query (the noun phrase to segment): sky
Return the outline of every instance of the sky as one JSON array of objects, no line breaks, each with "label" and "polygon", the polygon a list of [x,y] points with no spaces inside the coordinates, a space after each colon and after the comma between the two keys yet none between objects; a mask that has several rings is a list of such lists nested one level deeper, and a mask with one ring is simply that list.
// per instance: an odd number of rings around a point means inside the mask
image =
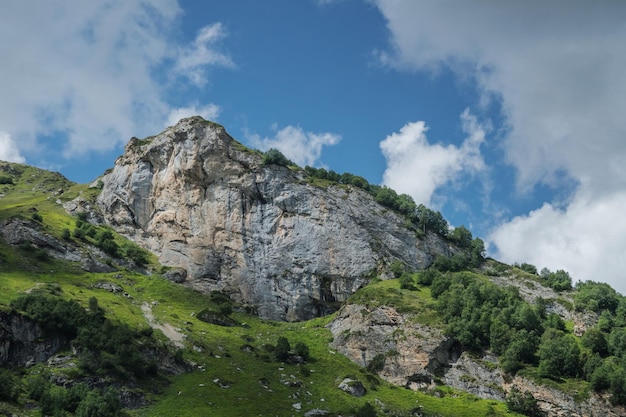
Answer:
[{"label": "sky", "polygon": [[626,1],[530,0],[263,0],[196,1],[188,0],[30,0],[4,3],[0,15],[0,160],[25,163],[60,172],[73,181],[89,183],[113,165],[129,138],[155,135],[181,118],[198,114],[223,125],[236,140],[260,150],[277,148],[296,163],[364,176],[370,183],[386,185],[442,213],[452,226],[464,225],[486,242],[489,255],[508,263],[527,262],[553,271],[564,268],[576,280],[607,282],[626,295],[626,19]]}]

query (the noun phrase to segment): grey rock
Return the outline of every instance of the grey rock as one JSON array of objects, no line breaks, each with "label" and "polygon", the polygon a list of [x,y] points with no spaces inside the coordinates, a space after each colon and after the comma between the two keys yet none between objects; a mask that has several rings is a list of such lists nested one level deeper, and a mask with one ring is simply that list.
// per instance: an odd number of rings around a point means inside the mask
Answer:
[{"label": "grey rock", "polygon": [[4,366],[8,365],[20,367],[25,366],[29,366],[46,361],[62,348],[68,342],[63,336],[56,336],[52,337],[46,336],[40,326],[35,322],[27,318],[16,313],[8,313],[0,311],[0,366]]},{"label": "grey rock", "polygon": [[97,203],[104,215],[104,220],[119,232],[155,253],[162,264],[187,270],[186,285],[204,292],[218,290],[228,292],[236,301],[256,306],[260,317],[282,320],[302,320],[329,313],[367,282],[373,273],[385,273],[387,266],[397,258],[413,270],[427,268],[437,254],[451,254],[456,250],[434,235],[428,234],[422,240],[406,227],[404,218],[377,204],[369,194],[355,187],[340,185],[317,187],[308,183],[304,171],[273,165],[263,166],[261,155],[245,148],[229,136],[223,127],[195,116],[181,121],[157,136],[141,140],[132,138],[112,170],[101,178],[103,187]]},{"label": "grey rock", "polygon": [[169,280],[176,283],[182,283],[186,281],[187,277],[187,271],[183,268],[173,268],[164,273],[164,277]]},{"label": "grey rock", "polygon": [[346,378],[339,384],[338,388],[347,393],[351,395],[356,397],[360,397],[364,396],[366,392],[365,388],[361,382],[359,381],[348,378]]},{"label": "grey rock", "polygon": [[329,411],[321,409],[312,409],[304,414],[305,417],[312,417],[325,416],[329,414]]}]

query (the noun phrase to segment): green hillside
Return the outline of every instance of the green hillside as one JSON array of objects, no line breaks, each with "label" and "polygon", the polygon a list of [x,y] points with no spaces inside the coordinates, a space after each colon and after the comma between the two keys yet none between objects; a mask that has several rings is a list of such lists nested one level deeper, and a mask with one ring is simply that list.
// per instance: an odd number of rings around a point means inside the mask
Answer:
[{"label": "green hillside", "polygon": [[[371,367],[362,368],[329,347],[332,335],[326,326],[334,315],[303,322],[290,323],[261,320],[219,293],[204,295],[163,278],[167,270],[156,263],[155,258],[106,227],[91,224],[84,216],[69,216],[60,204],[81,196],[88,204],[97,194],[99,188],[73,184],[58,174],[16,164],[0,165],[0,220],[5,226],[12,221],[26,222],[32,230],[55,239],[67,249],[90,254],[110,272],[86,272],[80,262],[51,256],[49,248],[28,242],[12,243],[0,237],[0,312],[28,317],[43,326],[45,338],[67,338],[62,349],[49,361],[31,366],[0,368],[0,414],[27,416],[59,415],[98,416],[120,415],[145,416],[255,415],[272,416],[302,415],[315,409],[327,416],[499,416],[516,415],[511,408],[536,416],[536,401],[524,393],[510,395],[508,403],[486,400],[441,385],[422,392],[391,385],[379,377]],[[571,294],[556,273],[538,274],[527,265],[520,269],[490,261],[471,271],[454,272],[454,266],[440,260],[439,268],[421,272],[397,270],[396,279],[374,281],[356,293],[349,302],[372,306],[387,305],[421,323],[440,328],[459,341],[464,350],[478,353],[487,348],[499,355],[506,373],[523,375],[539,383],[572,393],[582,401],[594,391],[607,390],[616,405],[625,402],[626,372],[623,368],[626,300],[603,284],[583,283]],[[532,304],[523,301],[518,291],[491,283],[495,274],[523,278],[531,284],[552,286],[563,293],[562,300],[540,300]],[[546,312],[545,306],[551,302],[597,313],[600,319],[590,336],[575,337],[572,324]],[[337,388],[346,377],[362,383],[367,393],[357,398]],[[559,364],[549,351],[564,344],[571,347],[575,363]]]}]

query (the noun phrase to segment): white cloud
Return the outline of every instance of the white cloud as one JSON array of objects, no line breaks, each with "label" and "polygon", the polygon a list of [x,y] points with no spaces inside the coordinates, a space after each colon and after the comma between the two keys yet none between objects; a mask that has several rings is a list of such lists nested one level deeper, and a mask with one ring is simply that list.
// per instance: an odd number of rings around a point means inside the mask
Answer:
[{"label": "white cloud", "polygon": [[[170,43],[170,35],[176,26],[181,11],[176,0],[106,0],[95,2],[76,0],[41,0],[6,4],[0,15],[0,55],[3,59],[0,87],[4,97],[0,102],[0,130],[8,132],[18,145],[21,154],[39,160],[52,151],[61,151],[68,158],[94,151],[108,151],[126,142],[129,137],[152,133],[162,126],[172,110],[164,98],[166,87],[156,75],[167,64],[174,65],[185,57],[190,60],[186,70],[195,74],[197,83],[201,79],[204,66],[220,63],[206,59],[192,60],[193,51],[209,56],[211,48],[220,37],[213,38],[210,30],[201,31],[192,48],[182,50],[181,55],[176,55],[179,45]],[[55,137],[58,143],[50,143],[50,137]]]},{"label": "white cloud", "polygon": [[373,0],[387,20],[393,48],[380,54],[385,62],[399,69],[435,71],[443,65],[450,67],[461,77],[475,80],[485,102],[496,99],[501,102],[507,130],[503,143],[507,161],[517,169],[518,190],[531,194],[536,184],[545,184],[557,190],[566,181],[580,184],[562,212],[549,205],[503,224],[492,233],[492,240],[499,250],[494,254],[506,260],[530,261],[555,267],[560,264],[578,278],[605,280],[617,285],[624,276],[619,267],[626,245],[624,239],[607,237],[611,232],[595,222],[602,215],[602,224],[616,231],[626,231],[625,204],[622,190],[626,189],[626,119],[622,116],[626,103],[626,56],[623,46],[626,41],[626,29],[622,17],[626,12],[626,3],[614,1],[589,2],[560,0],[547,2],[539,0],[488,2],[445,1],[424,3],[407,0]]},{"label": "white cloud", "polygon": [[468,136],[460,147],[452,145],[430,144],[426,136],[427,128],[425,122],[421,121],[410,123],[401,128],[399,132],[391,134],[381,142],[380,146],[387,163],[387,167],[383,175],[383,183],[398,192],[411,195],[418,204],[422,203],[428,206],[432,205],[432,199],[438,187],[458,179],[462,173],[471,174],[482,171],[485,167],[480,151],[480,146],[484,142],[485,130],[466,109],[461,116],[463,129]]},{"label": "white cloud", "polygon": [[207,81],[207,77],[206,72],[207,66],[212,66],[235,67],[229,56],[216,50],[216,44],[227,35],[221,23],[214,23],[214,24],[203,27],[198,33],[192,46],[180,48],[175,66],[175,70],[182,75],[186,77],[194,84],[200,86],[204,86]]},{"label": "white cloud", "polygon": [[199,107],[195,105],[184,107],[175,108],[171,110],[166,122],[164,126],[172,126],[178,123],[180,119],[198,115],[202,117],[207,120],[214,121],[216,120],[220,112],[220,107],[212,103],[207,105]]},{"label": "white cloud", "polygon": [[258,134],[246,134],[250,146],[258,148],[265,151],[271,148],[278,149],[288,158],[300,166],[314,166],[320,157],[324,146],[330,146],[338,144],[341,140],[341,136],[333,133],[321,133],[305,132],[302,128],[295,126],[288,126],[276,131],[275,137],[269,138],[261,138]]},{"label": "white cloud", "polygon": [[24,163],[25,159],[21,155],[14,141],[11,136],[4,132],[0,132],[0,160],[3,161],[13,162],[20,163]]},{"label": "white cloud", "polygon": [[524,216],[517,217],[495,229],[488,239],[493,244],[497,245],[497,253],[504,262],[530,262],[539,268],[546,267],[552,270],[564,269],[570,272],[575,280],[590,280],[606,282],[622,293],[626,295],[626,258],[623,254],[626,247],[626,222],[619,220],[626,208],[626,192],[618,192],[591,199],[589,193],[579,191],[570,205],[565,210],[559,210],[548,203]]}]

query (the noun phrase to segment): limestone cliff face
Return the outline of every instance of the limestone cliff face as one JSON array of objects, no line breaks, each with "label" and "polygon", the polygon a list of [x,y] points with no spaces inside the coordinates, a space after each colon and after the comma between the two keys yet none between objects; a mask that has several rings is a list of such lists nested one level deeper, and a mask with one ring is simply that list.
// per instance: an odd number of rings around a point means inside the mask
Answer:
[{"label": "limestone cliff face", "polygon": [[372,271],[383,272],[392,260],[399,259],[415,270],[428,266],[436,254],[449,254],[452,248],[433,234],[421,239],[404,227],[404,219],[379,205],[366,192],[353,187],[334,185],[322,188],[307,183],[305,172],[276,165],[263,165],[261,156],[233,140],[220,125],[194,117],[182,120],[157,136],[143,140],[131,139],[112,170],[102,177],[103,189],[98,201],[108,223],[121,233],[142,244],[157,254],[162,264],[186,270],[187,284],[202,291],[224,290],[239,301],[255,305],[261,317],[284,320],[308,319],[328,311],[334,303],[343,301],[366,282]]}]

